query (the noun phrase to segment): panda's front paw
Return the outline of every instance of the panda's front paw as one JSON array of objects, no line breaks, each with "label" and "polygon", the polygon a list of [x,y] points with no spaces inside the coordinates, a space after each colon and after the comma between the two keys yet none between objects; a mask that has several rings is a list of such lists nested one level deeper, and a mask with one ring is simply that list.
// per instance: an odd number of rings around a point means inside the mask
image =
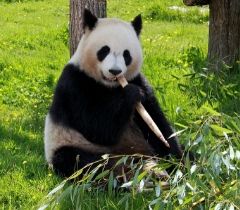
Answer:
[{"label": "panda's front paw", "polygon": [[139,86],[132,84],[128,84],[127,87],[126,85],[124,89],[125,93],[126,99],[130,101],[140,102],[144,95],[143,91],[142,90]]}]

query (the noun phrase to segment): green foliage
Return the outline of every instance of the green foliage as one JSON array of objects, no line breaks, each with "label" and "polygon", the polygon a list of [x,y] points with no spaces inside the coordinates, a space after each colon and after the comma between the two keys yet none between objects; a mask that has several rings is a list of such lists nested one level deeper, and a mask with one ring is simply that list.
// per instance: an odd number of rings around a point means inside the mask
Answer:
[{"label": "green foliage", "polygon": [[203,9],[201,9],[201,10],[197,8],[191,9],[184,7],[180,7],[176,6],[168,7],[159,5],[155,5],[151,7],[146,11],[146,17],[151,20],[160,21],[176,21],[185,22],[200,23],[207,22],[208,20],[208,11]]},{"label": "green foliage", "polygon": [[[115,164],[114,168],[122,164],[126,167],[130,163],[131,178],[123,184],[118,181],[112,174],[111,170],[100,169],[109,161],[109,156],[100,161],[97,168],[91,169],[91,164],[85,168],[89,168],[88,172],[83,174],[83,170],[81,170],[68,179],[69,180],[82,176],[74,185],[70,185],[66,180],[59,185],[50,192],[41,205],[50,208],[73,209],[90,209],[94,208],[99,209],[136,209],[145,209],[149,207],[151,209],[187,209],[195,208],[200,209],[211,209],[221,205],[221,209],[233,207],[237,208],[240,204],[240,200],[239,196],[240,190],[239,174],[240,164],[240,145],[238,141],[240,134],[240,116],[231,117],[217,112],[209,107],[205,106],[203,110],[204,115],[188,124],[184,126],[184,130],[181,134],[184,139],[188,139],[186,146],[186,151],[185,166],[180,165],[174,160],[168,161],[154,158],[159,164],[155,167],[159,170],[163,170],[173,163],[176,168],[167,181],[170,186],[169,190],[164,187],[163,183],[156,178],[153,173],[146,172],[143,167],[147,160],[142,159],[136,163],[136,158],[143,158],[138,156],[124,156]],[[188,151],[194,152],[197,161],[193,162],[189,161]],[[113,202],[106,202],[106,198],[111,200]],[[149,183],[155,183],[150,186]],[[96,200],[95,196],[99,197]],[[217,144],[215,142],[222,142]]]},{"label": "green foliage", "polygon": [[[189,161],[188,155],[186,153],[185,166],[179,166],[176,161],[167,161],[167,165],[165,164],[166,160],[156,159],[160,164],[156,167],[162,170],[171,164],[175,164],[176,168],[176,172],[172,173],[167,181],[170,185],[170,190],[164,189],[163,185],[153,175],[143,170],[143,166],[145,162],[143,159],[137,163],[133,163],[134,158],[140,158],[137,156],[129,156],[123,157],[117,162],[116,166],[122,163],[126,164],[129,159],[132,164],[130,169],[133,174],[131,180],[126,181],[118,187],[118,179],[111,177],[110,170],[99,170],[102,166],[108,162],[108,157],[100,161],[98,170],[95,169],[90,170],[74,185],[68,185],[65,181],[54,189],[43,203],[43,206],[48,205],[52,208],[58,206],[65,209],[79,208],[90,209],[94,208],[99,209],[103,208],[112,209],[124,209],[128,208],[135,209],[141,207],[145,210],[148,206],[151,209],[188,209],[192,208],[205,209],[215,208],[221,204],[221,209],[233,207],[237,208],[240,204],[239,191],[239,180],[240,158],[239,144],[238,140],[240,136],[240,116],[231,117],[217,112],[209,107],[203,107],[203,115],[185,127],[182,137],[188,141],[186,145],[186,151],[193,150],[197,160],[194,164]],[[102,195],[106,196],[114,202],[111,203],[102,200]],[[104,190],[103,185],[108,185],[108,189],[106,193],[100,193]],[[84,171],[81,170],[69,179],[75,178]],[[93,197],[100,195],[100,199],[96,201]],[[86,198],[94,202],[85,203]],[[151,186],[146,186],[150,182],[155,184]],[[216,145],[216,141],[221,142]],[[112,206],[115,202],[117,205]],[[99,173],[96,177],[97,171]],[[126,188],[127,190],[121,190]]]},{"label": "green foliage", "polygon": [[[147,208],[149,199],[155,194],[159,197],[161,182],[157,181],[153,174],[148,174],[143,168],[146,161],[153,160],[153,158],[146,157],[138,155],[131,156],[113,156],[111,157],[107,156],[102,158],[104,159],[88,165],[83,169],[88,171],[84,173],[82,169],[63,182],[51,191],[43,202],[40,207],[56,208],[57,207],[65,209],[90,209],[94,208],[99,209],[124,209],[135,206],[141,206],[141,210]],[[113,170],[120,166],[125,166],[125,175],[127,178],[131,174],[132,179],[127,180],[123,185],[121,181],[122,177],[115,177],[113,174]],[[116,164],[109,170],[105,170],[104,168],[109,161],[116,159]],[[163,162],[157,166],[163,170],[170,165],[170,160],[164,164],[165,160],[160,160]],[[147,194],[143,191],[146,189],[150,190],[154,188],[154,192]],[[155,183],[159,186],[155,190],[155,185],[147,186],[148,183]],[[74,186],[67,181],[76,179]],[[97,168],[92,168],[92,165],[98,163]],[[95,200],[97,195],[97,202],[90,202]],[[156,161],[161,159],[154,158],[155,162]],[[109,202],[109,197],[112,201]],[[77,177],[81,176],[81,178]]]},{"label": "green foliage", "polygon": [[206,64],[204,54],[201,48],[194,46],[190,46],[186,49],[183,49],[180,55],[180,57],[179,64],[183,64],[183,67],[186,66],[192,67],[190,68],[194,70],[200,72],[202,67],[206,66]]},{"label": "green foliage", "polygon": [[[190,163],[186,153],[185,167],[181,166],[174,160],[169,161],[177,168],[169,179],[170,190],[166,190],[152,177],[153,185],[150,192],[146,192],[144,183],[148,176],[139,165],[132,165],[134,174],[131,181],[117,191],[115,178],[110,171],[103,171],[97,176],[95,182],[87,173],[85,182],[74,185],[65,182],[57,188],[61,180],[45,165],[43,145],[43,136],[44,118],[51,100],[54,88],[62,68],[69,58],[68,41],[68,1],[59,0],[45,1],[14,1],[0,0],[0,123],[0,203],[2,209],[32,209],[41,204],[50,202],[58,208],[107,209],[217,209],[236,209],[239,205],[239,166],[240,146],[239,142],[240,132],[239,83],[240,75],[239,71],[231,71],[228,67],[214,74],[208,69],[206,61],[208,30],[208,10],[200,8],[192,8],[184,7],[179,0],[166,1],[108,0],[108,17],[118,17],[128,20],[141,13],[143,17],[143,32],[141,38],[144,54],[143,72],[153,86],[156,94],[163,109],[174,126],[181,142],[186,148],[186,152],[190,151],[197,155],[195,163]],[[164,168],[166,161],[160,160],[159,167]],[[141,194],[137,189],[142,189]],[[51,191],[50,195],[45,197]]]},{"label": "green foliage", "polygon": [[217,109],[226,113],[239,112],[240,96],[240,86],[238,82],[240,78],[239,73],[234,73],[230,72],[228,68],[224,68],[218,71],[219,72],[214,72],[205,67],[201,68],[202,64],[200,60],[199,62],[193,62],[192,66],[193,66],[191,73],[184,75],[184,76],[189,78],[189,82],[187,84],[183,84],[179,83],[179,88],[184,92],[189,94],[190,98],[195,98],[197,104],[200,108],[203,104],[208,103],[212,106],[218,107]]},{"label": "green foliage", "polygon": [[40,1],[38,2],[29,2],[18,4],[6,4],[0,3],[0,23],[2,27],[0,35],[0,140],[0,203],[1,209],[30,209],[59,181],[58,177],[52,176],[52,171],[47,168],[44,158],[43,141],[43,131],[44,119],[52,96],[55,83],[61,69],[67,60],[68,50],[60,33],[62,29],[67,27],[67,15],[63,12],[67,10],[68,6],[54,1],[50,5],[45,2]]}]

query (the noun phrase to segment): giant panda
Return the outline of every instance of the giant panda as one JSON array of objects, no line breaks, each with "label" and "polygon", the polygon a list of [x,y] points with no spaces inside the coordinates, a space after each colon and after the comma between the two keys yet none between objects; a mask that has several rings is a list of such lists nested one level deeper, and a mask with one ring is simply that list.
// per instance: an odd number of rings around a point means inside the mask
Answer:
[{"label": "giant panda", "polygon": [[[46,117],[44,135],[45,154],[47,162],[52,165],[55,172],[64,177],[70,176],[76,168],[81,168],[90,163],[100,159],[103,154],[124,155],[134,154],[138,153],[143,155],[165,157],[171,154],[178,158],[182,158],[182,151],[176,138],[175,137],[169,138],[173,132],[170,125],[160,107],[151,87],[146,80],[143,74],[139,73],[143,62],[142,50],[139,38],[142,27],[142,20],[141,15],[136,16],[132,22],[126,22],[118,19],[108,18],[97,18],[88,10],[84,10],[83,25],[84,33],[76,51],[64,68],[60,77],[57,83],[51,106]],[[169,143],[170,148],[166,147],[156,136],[145,123],[135,110],[136,104],[141,101]],[[120,75],[124,75],[129,83],[125,88],[121,87],[115,78]]]}]

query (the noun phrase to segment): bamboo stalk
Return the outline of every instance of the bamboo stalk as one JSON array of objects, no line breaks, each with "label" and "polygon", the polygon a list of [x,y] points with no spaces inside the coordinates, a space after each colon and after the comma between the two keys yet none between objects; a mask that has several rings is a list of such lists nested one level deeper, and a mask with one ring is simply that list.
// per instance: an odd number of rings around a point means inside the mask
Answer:
[{"label": "bamboo stalk", "polygon": [[[170,147],[170,146],[159,129],[149,114],[144,107],[141,102],[138,102],[136,108],[136,109],[142,118],[146,123],[149,127],[156,135],[165,145],[165,146]],[[120,75],[122,76],[117,77],[118,81],[122,87],[124,87],[129,84],[128,83],[124,76]]]}]

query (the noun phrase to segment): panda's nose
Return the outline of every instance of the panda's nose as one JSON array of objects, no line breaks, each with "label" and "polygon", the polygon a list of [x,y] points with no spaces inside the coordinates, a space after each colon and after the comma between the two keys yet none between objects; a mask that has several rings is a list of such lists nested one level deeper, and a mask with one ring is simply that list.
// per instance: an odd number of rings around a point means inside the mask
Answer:
[{"label": "panda's nose", "polygon": [[116,76],[117,75],[121,73],[122,71],[123,70],[115,69],[110,69],[109,72],[114,75]]}]

